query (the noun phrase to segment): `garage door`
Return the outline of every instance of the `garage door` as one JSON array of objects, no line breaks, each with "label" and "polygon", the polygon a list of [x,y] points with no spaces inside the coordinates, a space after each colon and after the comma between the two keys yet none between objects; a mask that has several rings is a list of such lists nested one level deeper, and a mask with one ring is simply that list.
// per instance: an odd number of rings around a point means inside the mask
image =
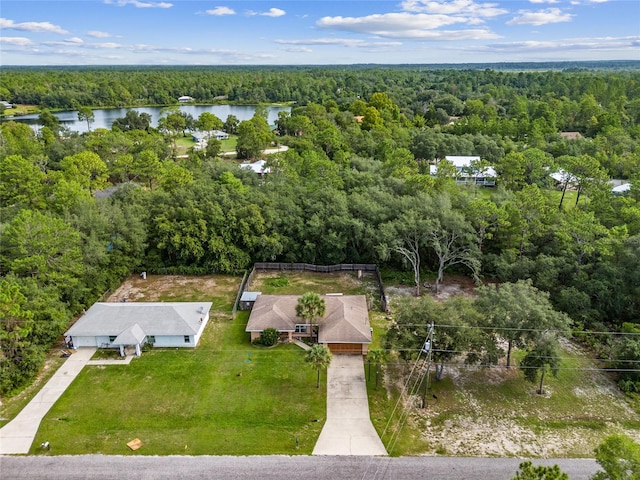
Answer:
[{"label": "garage door", "polygon": [[333,344],[329,344],[329,350],[334,354],[362,354],[362,344],[351,343],[347,343],[341,344],[335,343]]}]

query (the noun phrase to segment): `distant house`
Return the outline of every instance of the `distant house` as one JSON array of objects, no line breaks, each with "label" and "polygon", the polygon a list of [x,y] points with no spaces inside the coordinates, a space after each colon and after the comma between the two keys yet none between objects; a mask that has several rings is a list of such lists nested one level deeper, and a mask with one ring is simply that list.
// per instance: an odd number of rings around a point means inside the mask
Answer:
[{"label": "distant house", "polygon": [[249,162],[240,164],[239,167],[242,169],[250,170],[257,174],[258,176],[262,176],[271,172],[270,168],[266,166],[266,160],[258,160],[250,164]]},{"label": "distant house", "polygon": [[[481,170],[473,165],[481,160],[481,156],[457,156],[447,155],[444,159],[452,163],[457,170],[456,179],[456,183],[461,184],[472,184],[486,186],[495,186],[497,175],[493,167],[487,167]],[[437,165],[430,165],[430,174],[433,176],[437,175]]]},{"label": "distant house", "polygon": [[14,105],[6,101],[0,101],[0,105],[1,105],[6,109],[10,109],[14,107]]},{"label": "distant house", "polygon": [[562,169],[558,169],[557,171],[553,172],[549,175],[556,183],[556,185],[563,185],[566,183],[570,185],[574,184],[578,180],[576,176]]},{"label": "distant house", "polygon": [[178,347],[195,348],[209,319],[209,313],[212,302],[121,302],[119,303],[95,303],[65,334],[76,348],[91,347],[119,348],[123,356],[125,347],[135,347],[136,355],[140,355],[141,346],[148,343],[156,347]]},{"label": "distant house", "polygon": [[615,195],[623,195],[627,193],[631,190],[631,184],[629,183],[623,183],[623,184],[616,186],[611,189],[611,192]]},{"label": "distant house", "polygon": [[184,103],[190,102],[194,100],[192,97],[188,96],[180,96],[178,99],[179,102]]},{"label": "distant house", "polygon": [[220,140],[225,140],[229,138],[229,134],[223,131],[216,130],[212,132],[211,133],[211,137],[216,139],[217,140],[222,141]]},{"label": "distant house", "polygon": [[[372,333],[368,313],[366,297],[362,295],[333,295],[329,294],[321,297],[325,302],[325,314],[314,326],[319,343],[324,345],[333,353],[357,354],[365,355],[372,340]],[[259,337],[266,328],[275,328],[280,334],[282,340],[289,341],[311,336],[309,325],[296,316],[296,307],[299,297],[295,295],[258,295],[250,315],[245,331],[250,333],[252,341]]]},{"label": "distant house", "polygon": [[574,131],[570,131],[572,132],[560,132],[560,137],[567,140],[574,140],[583,138],[583,136],[580,132]]},{"label": "distant house", "polygon": [[195,142],[200,143],[206,143],[207,139],[214,138],[217,140],[225,140],[229,138],[229,134],[225,132],[216,130],[209,132],[202,132],[200,131],[192,133],[192,137]]}]

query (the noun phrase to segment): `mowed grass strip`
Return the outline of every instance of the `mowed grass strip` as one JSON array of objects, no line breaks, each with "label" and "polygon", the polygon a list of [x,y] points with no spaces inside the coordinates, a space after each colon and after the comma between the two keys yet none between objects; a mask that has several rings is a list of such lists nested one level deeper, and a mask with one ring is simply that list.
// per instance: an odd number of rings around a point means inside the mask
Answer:
[{"label": "mowed grass strip", "polygon": [[[50,454],[84,454],[88,453],[165,455],[172,454],[201,455],[310,454],[320,432],[326,412],[326,388],[315,389],[315,372],[304,360],[304,351],[293,345],[280,345],[271,349],[253,348],[244,330],[248,316],[247,312],[240,312],[235,321],[212,319],[197,349],[160,349],[147,352],[127,366],[87,366],[44,419],[33,445],[32,453],[42,453],[38,446],[46,440],[51,444]],[[134,453],[125,444],[136,437],[145,445]]]}]

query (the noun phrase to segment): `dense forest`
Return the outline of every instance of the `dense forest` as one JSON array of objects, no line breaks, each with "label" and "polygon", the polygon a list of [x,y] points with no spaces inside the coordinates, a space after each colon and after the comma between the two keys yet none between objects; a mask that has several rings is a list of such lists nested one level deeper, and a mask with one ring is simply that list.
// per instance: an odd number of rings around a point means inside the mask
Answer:
[{"label": "dense forest", "polygon": [[[39,130],[11,120],[0,125],[0,346],[0,394],[16,392],[38,372],[46,352],[74,317],[135,270],[153,273],[241,273],[257,260],[313,263],[372,262],[387,270],[405,270],[419,290],[425,277],[437,287],[444,274],[455,272],[483,281],[506,282],[546,294],[555,309],[571,318],[572,330],[621,373],[620,386],[628,391],[640,391],[640,376],[634,367],[640,360],[640,168],[640,72],[634,64],[608,69],[532,69],[525,71],[397,66],[242,68],[17,68],[0,70],[0,98],[15,104],[32,104],[41,109]],[[90,124],[92,107],[173,105],[182,94],[203,105],[220,101],[250,104],[293,102],[291,114],[282,113],[272,131],[260,107],[252,120],[188,118],[172,107],[155,130],[146,117],[132,113],[115,122],[111,130],[97,129],[81,135],[63,130],[49,110],[74,108]],[[186,158],[176,156],[176,140],[191,129],[211,130],[221,128],[237,135],[238,158],[260,159],[262,150],[277,143],[290,149],[265,157],[271,173],[261,177],[220,154],[220,143],[212,139],[205,150],[190,150]],[[443,158],[448,155],[475,155],[481,157],[477,170],[492,166],[499,176],[496,188],[456,183],[457,170]],[[627,194],[613,195],[611,178],[632,184]],[[604,337],[587,335],[591,331],[618,333]]]}]

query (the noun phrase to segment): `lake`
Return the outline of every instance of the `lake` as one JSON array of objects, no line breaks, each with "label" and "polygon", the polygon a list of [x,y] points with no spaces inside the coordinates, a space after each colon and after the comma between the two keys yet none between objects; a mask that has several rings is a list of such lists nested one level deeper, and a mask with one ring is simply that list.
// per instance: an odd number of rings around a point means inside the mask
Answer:
[{"label": "lake", "polygon": [[[204,112],[211,112],[224,122],[229,115],[235,115],[240,121],[252,119],[257,106],[215,105],[206,106],[194,105],[179,105],[180,110],[193,116],[195,120]],[[151,126],[156,127],[163,107],[138,107],[134,108],[93,109],[95,119],[91,124],[91,130],[102,128],[111,129],[112,123],[118,118],[123,118],[128,110],[134,110],[140,113],[148,113],[152,119]],[[78,120],[77,111],[61,111],[53,114],[59,118],[61,125],[72,131],[83,133],[87,131],[87,122]],[[39,114],[33,114],[3,119],[3,121],[11,120],[26,123],[37,129]],[[274,125],[280,111],[290,112],[291,107],[283,107],[267,106],[269,124]]]}]

